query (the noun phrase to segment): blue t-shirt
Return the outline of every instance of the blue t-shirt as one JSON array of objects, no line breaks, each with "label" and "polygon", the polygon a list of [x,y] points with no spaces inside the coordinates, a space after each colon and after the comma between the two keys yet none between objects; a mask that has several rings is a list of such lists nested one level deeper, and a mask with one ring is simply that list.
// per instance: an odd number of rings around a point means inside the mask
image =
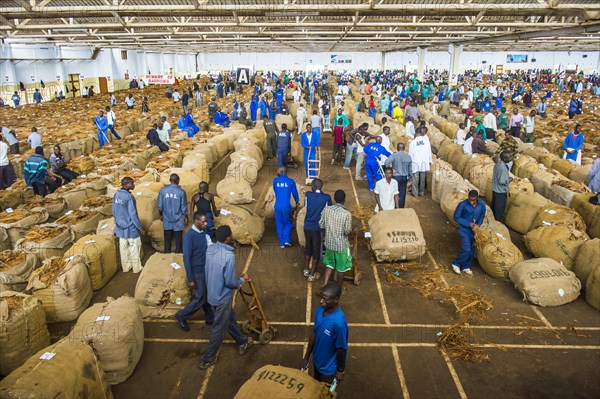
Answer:
[{"label": "blue t-shirt", "polygon": [[335,374],[337,370],[337,350],[340,349],[347,351],[348,343],[348,328],[344,313],[339,307],[334,313],[324,316],[325,309],[319,305],[316,311],[313,329],[316,335],[313,351],[313,363],[318,372],[326,376],[330,376]]},{"label": "blue t-shirt", "polygon": [[319,192],[311,192],[306,192],[305,198],[306,208],[306,213],[304,225],[304,230],[309,231],[320,231],[319,221],[321,216],[322,210],[326,207],[324,206],[332,205],[332,201],[330,195]]}]

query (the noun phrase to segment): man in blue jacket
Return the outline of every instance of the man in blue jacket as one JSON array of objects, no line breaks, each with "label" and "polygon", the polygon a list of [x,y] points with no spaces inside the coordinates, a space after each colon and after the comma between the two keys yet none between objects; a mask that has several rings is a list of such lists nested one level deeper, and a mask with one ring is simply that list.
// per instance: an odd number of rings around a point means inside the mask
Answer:
[{"label": "man in blue jacket", "polygon": [[281,107],[284,97],[284,92],[283,88],[280,87],[275,91],[274,96],[276,101],[277,107],[278,108],[277,113],[280,113],[281,111]]},{"label": "man in blue jacket", "polygon": [[206,255],[209,239],[205,232],[208,220],[205,214],[201,213],[195,213],[192,227],[186,234],[184,240],[184,247],[183,260],[189,287],[194,291],[194,297],[186,307],[177,312],[175,316],[178,322],[180,328],[186,332],[190,330],[187,321],[195,313],[201,308],[205,311],[205,323],[209,326],[213,324],[214,318],[214,313],[212,308],[207,301],[207,290],[205,269],[206,259]]},{"label": "man in blue jacket", "polygon": [[277,133],[276,143],[277,149],[277,162],[279,167],[287,167],[288,161],[288,155],[291,151],[292,135],[287,129],[287,124],[284,123],[280,132]]},{"label": "man in blue jacket", "polygon": [[294,198],[297,208],[299,201],[299,197],[295,181],[287,176],[287,168],[283,166],[278,168],[277,175],[279,176],[274,179],[273,186],[275,197],[275,201],[274,208],[276,228],[279,240],[279,244],[281,248],[292,246],[291,232],[293,227],[292,220],[292,208],[290,202],[291,197]]},{"label": "man in blue jacket", "polygon": [[23,174],[27,187],[32,187],[35,195],[46,196],[48,192],[46,185],[46,180],[48,167],[48,163],[43,154],[43,148],[39,146],[35,148],[35,153],[25,162]]},{"label": "man in blue jacket", "polygon": [[106,134],[108,127],[108,121],[102,110],[100,110],[98,115],[95,117],[94,122],[97,128],[98,132],[97,131],[100,147],[101,147],[108,143]]},{"label": "man in blue jacket", "polygon": [[[315,276],[322,253],[322,232],[319,223],[323,209],[327,206],[332,206],[332,201],[331,196],[322,192],[323,183],[321,179],[314,179],[311,183],[312,191],[305,194],[305,200],[306,214],[303,228],[306,242],[304,250],[305,260],[305,266],[303,274],[311,282],[318,278],[318,273]],[[312,268],[311,265],[311,257],[312,259]]]},{"label": "man in blue jacket", "polygon": [[461,243],[461,248],[457,258],[453,261],[452,266],[453,271],[457,274],[463,272],[469,276],[474,275],[470,268],[475,252],[475,238],[474,231],[482,224],[485,217],[486,211],[485,203],[479,198],[477,190],[471,190],[468,194],[468,198],[460,202],[455,210],[453,218],[458,223],[459,227],[458,233]]},{"label": "man in blue jacket", "polygon": [[121,181],[122,187],[115,194],[113,198],[112,212],[115,222],[114,234],[119,238],[119,247],[123,272],[127,272],[133,269],[133,273],[139,273],[142,269],[141,261],[140,257],[142,245],[140,235],[146,234],[141,225],[138,215],[134,196],[129,192],[135,188],[134,180],[130,177],[124,177]]},{"label": "man in blue jacket", "polygon": [[164,187],[159,191],[158,198],[158,208],[163,222],[164,240],[164,253],[171,253],[171,243],[174,236],[175,239],[175,253],[183,253],[182,241],[184,226],[188,222],[187,217],[187,200],[185,191],[179,186],[180,178],[177,174],[171,174],[170,179],[170,184]]},{"label": "man in blue jacket", "polygon": [[245,355],[253,342],[252,338],[243,335],[238,325],[235,312],[232,307],[233,292],[246,282],[250,282],[250,277],[245,273],[239,278],[235,278],[236,268],[235,255],[231,246],[233,239],[231,228],[227,224],[218,228],[215,234],[216,243],[208,247],[206,254],[205,272],[207,285],[207,299],[214,312],[214,319],[210,339],[207,347],[199,361],[198,368],[204,370],[215,364],[217,354],[222,344],[226,331],[235,340],[238,347],[238,354]]},{"label": "man in blue jacket", "polygon": [[366,171],[369,190],[372,191],[374,190],[376,182],[384,177],[382,175],[380,172],[381,166],[380,168],[379,158],[382,154],[388,157],[392,154],[382,146],[382,136],[377,136],[376,141],[368,144],[364,147],[364,151],[366,158]]}]

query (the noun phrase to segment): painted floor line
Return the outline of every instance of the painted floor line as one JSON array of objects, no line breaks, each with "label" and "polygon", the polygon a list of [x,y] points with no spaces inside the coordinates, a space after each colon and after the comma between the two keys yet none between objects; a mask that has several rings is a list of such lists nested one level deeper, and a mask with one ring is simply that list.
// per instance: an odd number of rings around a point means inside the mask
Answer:
[{"label": "painted floor line", "polygon": [[[486,344],[472,344],[478,348],[499,349],[503,348],[512,349],[549,349],[572,350],[600,350],[600,345],[553,345],[531,344],[500,344],[488,343]],[[411,348],[420,347],[431,348],[438,346],[434,343],[391,343],[387,342],[379,343],[375,342],[359,343],[350,342],[349,347],[384,347]],[[161,343],[208,343],[209,339],[183,338],[145,338],[144,342]],[[301,346],[306,347],[307,341],[280,341],[274,340],[267,345],[290,346]],[[225,340],[223,344],[235,344],[234,340]],[[260,347],[260,345],[255,346]]]},{"label": "painted floor line", "polygon": [[442,350],[441,352],[443,357],[446,362],[447,366],[454,381],[458,391],[461,398],[462,399],[467,399],[467,396],[465,392],[461,382],[456,371],[450,358],[446,353],[446,352]]},{"label": "painted floor line", "polygon": [[[393,324],[371,323],[348,323],[348,327],[382,328],[449,328],[452,324],[435,324],[405,323]],[[471,329],[475,330],[480,329],[524,330],[532,329],[536,330],[571,330],[571,326],[566,327],[562,326],[555,327],[520,325],[516,326],[502,325],[463,325],[463,329]],[[270,322],[268,324],[284,326],[311,326],[313,322]],[[176,323],[176,319],[147,319],[143,323]],[[572,326],[577,331],[600,331],[600,327]],[[204,320],[187,320],[188,324],[204,324]]]},{"label": "painted floor line", "polygon": [[391,349],[395,364],[397,373],[399,377],[400,382],[403,396],[404,399],[410,399],[410,396],[403,371],[399,355],[397,347],[393,346]]}]

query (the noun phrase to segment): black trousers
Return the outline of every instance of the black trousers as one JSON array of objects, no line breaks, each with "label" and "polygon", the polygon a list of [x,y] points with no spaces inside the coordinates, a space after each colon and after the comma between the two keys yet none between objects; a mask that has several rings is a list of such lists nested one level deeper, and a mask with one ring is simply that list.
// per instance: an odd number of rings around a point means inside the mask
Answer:
[{"label": "black trousers", "polygon": [[175,238],[175,253],[183,253],[182,244],[183,231],[164,230],[164,253],[171,253],[171,247],[172,239]]},{"label": "black trousers", "polygon": [[522,128],[514,126],[516,127],[511,127],[510,130],[511,135],[516,138],[520,138],[520,133],[521,129]]},{"label": "black trousers", "polygon": [[404,208],[405,206],[406,193],[408,178],[407,176],[401,176],[397,175],[399,176],[394,176],[394,178],[397,182],[398,184],[399,198],[399,208]]},{"label": "black trousers", "polygon": [[9,146],[10,152],[12,154],[19,154],[19,144],[18,142]]},{"label": "black trousers", "polygon": [[32,183],[32,186],[34,194],[39,196],[44,197],[47,195],[47,188],[45,184],[46,183]]},{"label": "black trousers", "polygon": [[65,168],[63,168],[59,170],[55,173],[57,174],[63,178],[65,183],[66,184],[78,177],[78,174],[75,172]]},{"label": "black trousers", "polygon": [[492,211],[495,219],[500,222],[503,222],[505,211],[507,199],[507,193],[499,193],[493,192],[491,206]]}]

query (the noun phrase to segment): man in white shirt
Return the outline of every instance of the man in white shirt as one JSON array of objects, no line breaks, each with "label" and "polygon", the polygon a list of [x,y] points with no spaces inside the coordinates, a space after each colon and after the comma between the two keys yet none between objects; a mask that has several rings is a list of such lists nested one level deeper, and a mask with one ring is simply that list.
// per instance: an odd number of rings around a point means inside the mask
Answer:
[{"label": "man in white shirt", "polygon": [[[321,117],[318,115],[316,110],[314,110],[312,115],[310,118],[310,123],[313,128],[316,128],[314,127],[321,129]],[[321,99],[320,103],[322,101]]]},{"label": "man in white shirt", "polygon": [[10,153],[13,154],[19,154],[19,141],[16,136],[16,133],[10,129],[5,127],[0,126],[0,132],[8,144],[9,145]]},{"label": "man in white shirt", "polygon": [[301,102],[298,107],[296,112],[297,114],[297,125],[298,129],[297,130],[298,134],[301,134],[305,118],[307,114],[307,112],[303,102]]},{"label": "man in white shirt", "polygon": [[293,97],[294,103],[298,104],[300,100],[301,96],[301,92],[299,86],[293,93]]},{"label": "man in white shirt", "polygon": [[384,210],[390,210],[399,208],[399,198],[398,183],[393,177],[393,167],[384,167],[384,178],[377,181],[374,189],[375,197],[377,205],[374,212],[378,212]]},{"label": "man in white shirt", "polygon": [[425,194],[426,172],[430,170],[430,165],[432,162],[432,157],[431,146],[425,130],[419,126],[416,130],[417,137],[409,144],[409,154],[412,160],[413,185],[412,189],[414,197],[426,195]]},{"label": "man in white shirt", "polygon": [[120,140],[121,138],[115,130],[114,125],[116,121],[116,116],[113,110],[111,110],[110,106],[106,106],[105,109],[106,110],[105,114],[107,119],[108,125],[108,129],[114,135],[117,140]]},{"label": "man in white shirt", "polygon": [[140,79],[139,83],[138,84],[139,89],[142,90],[144,89],[145,85],[144,81]]},{"label": "man in white shirt", "polygon": [[496,109],[492,108],[488,112],[484,118],[483,122],[486,132],[487,139],[495,141],[497,128],[497,113]]},{"label": "man in white shirt", "polygon": [[406,125],[405,123],[406,133],[407,135],[414,139],[415,135],[415,129],[413,121],[411,117],[406,117]]},{"label": "man in white shirt", "polygon": [[125,98],[124,102],[125,101],[127,108],[128,109],[133,109],[134,107],[135,99],[134,99],[132,94],[130,94]]},{"label": "man in white shirt", "polygon": [[158,124],[158,128],[156,130],[161,141],[168,146],[170,146],[169,138],[169,134],[168,132],[165,128],[162,122]]},{"label": "man in white shirt", "polygon": [[166,117],[164,116],[163,115],[162,120],[163,128],[168,132],[169,138],[171,134],[171,126],[169,122],[168,122]]},{"label": "man in white shirt", "polygon": [[470,104],[470,102],[466,96],[462,98],[462,99],[460,102],[461,109],[463,114],[466,114]]},{"label": "man in white shirt", "polygon": [[81,89],[81,94],[83,98],[87,98],[88,96],[88,89],[86,85],[85,87]]},{"label": "man in white shirt", "polygon": [[463,152],[466,154],[472,154],[472,144],[475,133],[475,128],[476,127],[472,126],[469,131],[469,134],[467,134],[467,137],[463,146]]},{"label": "man in white shirt", "polygon": [[175,90],[172,96],[173,98],[174,103],[176,103],[180,101],[181,97],[177,90]]},{"label": "man in white shirt", "polygon": [[8,157],[9,148],[8,144],[4,142],[4,138],[3,135],[0,135],[0,189],[3,190],[11,186],[16,180],[16,176],[13,167],[10,163]]},{"label": "man in white shirt", "polygon": [[456,139],[455,137],[454,143],[462,146],[463,145],[464,145],[466,138],[466,134],[464,122],[459,124],[459,129],[457,132]]},{"label": "man in white shirt", "polygon": [[42,138],[35,127],[32,127],[31,131],[32,131],[28,138],[28,142],[30,145],[33,150],[39,146],[42,146]]},{"label": "man in white shirt", "polygon": [[[382,145],[390,154],[394,152],[392,148],[390,137],[390,132],[391,134],[390,127],[388,126],[384,126],[383,128],[383,132],[378,136],[382,138],[381,146]],[[379,160],[380,165],[383,165],[387,159],[387,156],[383,155],[380,155]]]}]

